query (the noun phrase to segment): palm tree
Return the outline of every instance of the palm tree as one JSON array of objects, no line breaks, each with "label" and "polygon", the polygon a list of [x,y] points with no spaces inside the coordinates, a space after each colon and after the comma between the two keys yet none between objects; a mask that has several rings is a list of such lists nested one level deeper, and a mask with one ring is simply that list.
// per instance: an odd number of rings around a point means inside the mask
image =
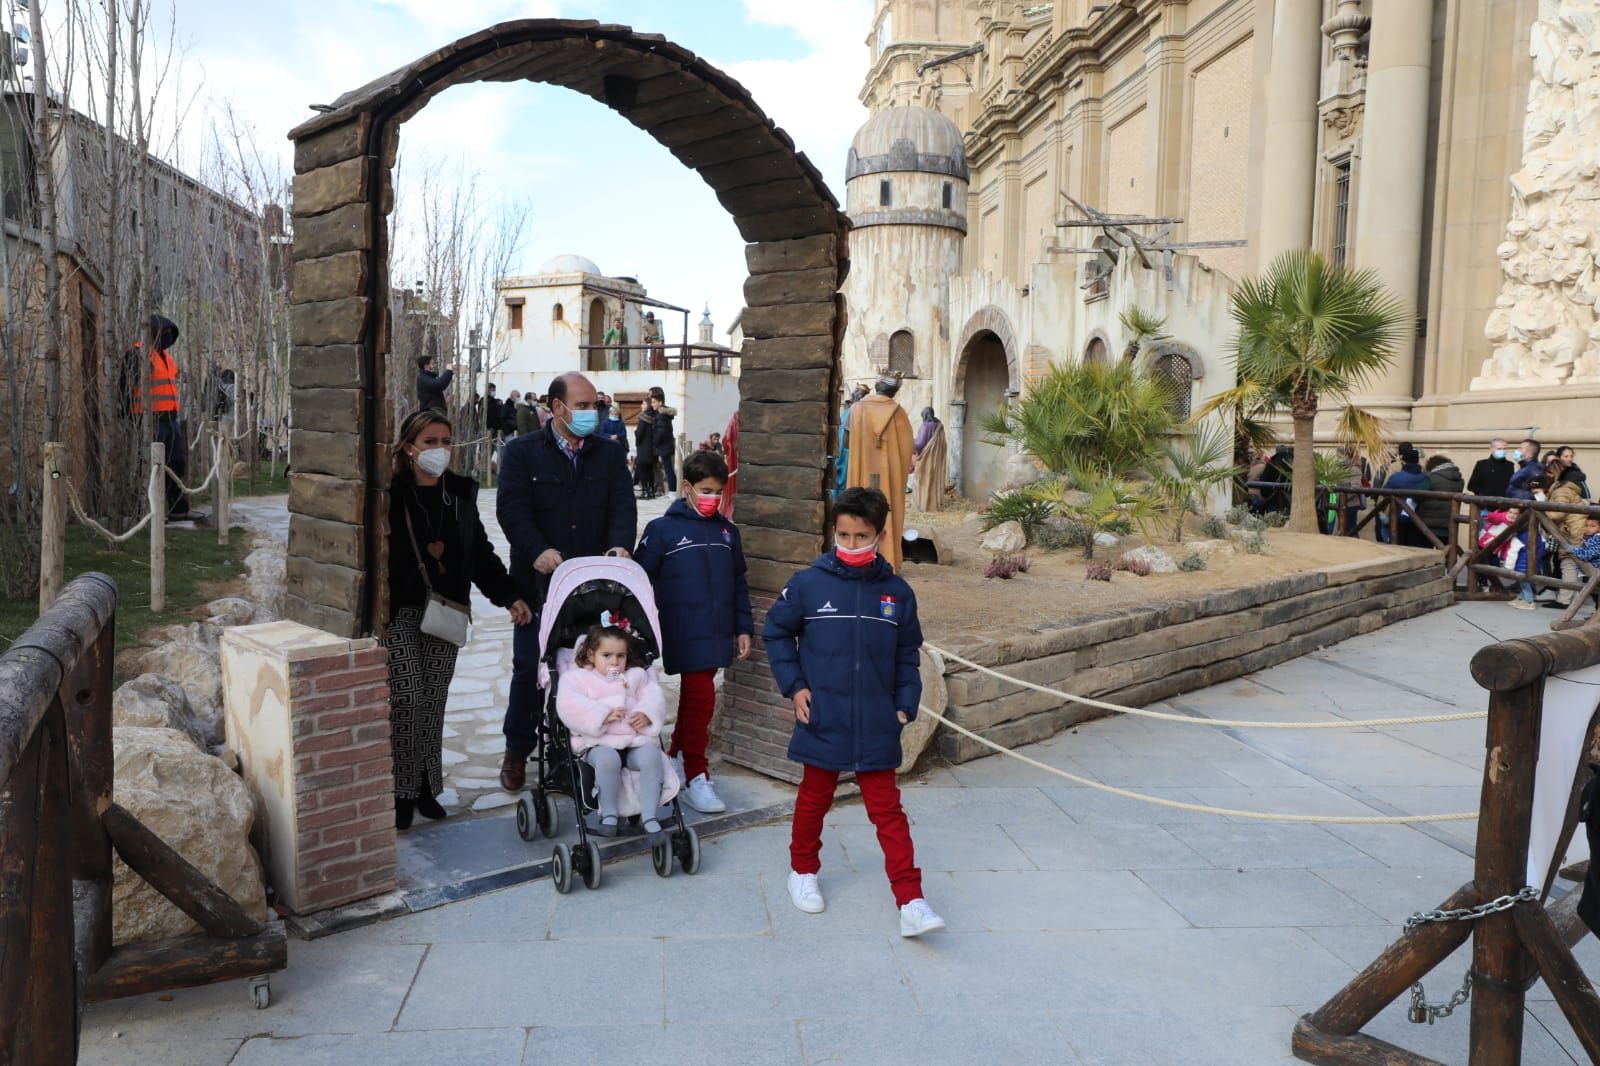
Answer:
[{"label": "palm tree", "polygon": [[985,415],[982,425],[987,443],[1003,445],[1013,441],[1052,474],[1066,474],[1075,463],[1120,477],[1153,473],[1161,459],[1161,440],[1179,427],[1164,386],[1126,362],[1112,365],[1100,363],[1055,364],[1014,406]]},{"label": "palm tree", "polygon": [[1119,321],[1130,337],[1124,351],[1123,361],[1130,364],[1134,362],[1145,343],[1168,339],[1170,335],[1165,330],[1166,318],[1152,315],[1135,306],[1131,306],[1119,314]]},{"label": "palm tree", "polygon": [[1137,526],[1148,542],[1148,525],[1164,513],[1163,503],[1150,482],[1135,482],[1115,474],[1078,463],[1070,464],[1065,478],[1030,487],[1027,491],[1036,498],[1048,501],[1064,517],[1085,527],[1089,533],[1084,546],[1085,559],[1093,559],[1094,534],[1120,529],[1125,532],[1128,525]]},{"label": "palm tree", "polygon": [[1234,445],[1224,427],[1213,420],[1194,425],[1191,435],[1179,446],[1168,444],[1165,449],[1167,464],[1154,478],[1157,490],[1165,501],[1172,520],[1174,544],[1182,541],[1184,521],[1189,514],[1201,512],[1205,506],[1205,497],[1210,490],[1233,479],[1239,468],[1229,461]]},{"label": "palm tree", "polygon": [[1293,421],[1294,447],[1290,531],[1316,533],[1314,422],[1322,403],[1343,404],[1336,434],[1342,443],[1361,447],[1368,455],[1381,453],[1385,434],[1380,418],[1348,403],[1349,397],[1394,359],[1401,341],[1409,335],[1412,320],[1403,302],[1385,288],[1375,270],[1356,271],[1329,264],[1313,250],[1294,250],[1275,258],[1262,277],[1241,282],[1232,299],[1232,315],[1238,331],[1233,349],[1238,385],[1206,403],[1201,416],[1217,410],[1251,413],[1280,412],[1286,407]]}]

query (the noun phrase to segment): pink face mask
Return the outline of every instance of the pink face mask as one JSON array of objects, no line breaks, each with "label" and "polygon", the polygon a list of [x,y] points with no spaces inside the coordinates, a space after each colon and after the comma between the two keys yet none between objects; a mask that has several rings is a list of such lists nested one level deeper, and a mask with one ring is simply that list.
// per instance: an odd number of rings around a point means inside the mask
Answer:
[{"label": "pink face mask", "polygon": [[697,493],[694,500],[694,504],[698,512],[703,516],[709,518],[717,512],[721,502],[721,494],[711,494]]},{"label": "pink face mask", "polygon": [[858,568],[867,566],[876,558],[878,542],[876,540],[867,546],[857,549],[849,549],[844,547],[836,542],[834,551],[837,558],[845,565]]}]

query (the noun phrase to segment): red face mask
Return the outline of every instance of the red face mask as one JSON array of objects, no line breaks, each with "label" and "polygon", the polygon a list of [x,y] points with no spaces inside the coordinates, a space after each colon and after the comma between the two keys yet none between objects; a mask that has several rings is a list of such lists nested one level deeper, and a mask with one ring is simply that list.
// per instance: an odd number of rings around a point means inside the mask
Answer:
[{"label": "red face mask", "polygon": [[858,568],[864,567],[872,563],[876,557],[878,542],[876,540],[871,544],[858,549],[847,549],[836,542],[834,551],[837,558],[845,565]]},{"label": "red face mask", "polygon": [[709,518],[717,512],[721,502],[721,494],[711,494],[697,493],[694,500],[694,504],[698,512],[703,516]]}]

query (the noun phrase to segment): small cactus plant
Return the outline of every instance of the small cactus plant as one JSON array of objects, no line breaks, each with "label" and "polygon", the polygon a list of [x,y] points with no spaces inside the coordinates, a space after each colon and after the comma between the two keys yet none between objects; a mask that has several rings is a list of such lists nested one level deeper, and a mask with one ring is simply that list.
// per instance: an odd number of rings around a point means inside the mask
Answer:
[{"label": "small cactus plant", "polygon": [[1178,563],[1181,572],[1197,572],[1206,569],[1206,559],[1198,553],[1190,553]]},{"label": "small cactus plant", "polygon": [[1268,543],[1262,532],[1252,532],[1241,541],[1241,545],[1246,554],[1261,555],[1268,553]]},{"label": "small cactus plant", "polygon": [[1113,567],[1114,570],[1128,572],[1140,577],[1148,576],[1151,571],[1149,563],[1143,560],[1124,554],[1117,559]]},{"label": "small cactus plant", "polygon": [[1216,515],[1205,517],[1200,526],[1200,530],[1203,536],[1208,539],[1226,539],[1227,535],[1226,523]]},{"label": "small cactus plant", "polygon": [[1030,568],[1030,563],[1026,555],[1014,555],[1002,553],[994,558],[985,571],[985,577],[1008,580],[1018,573],[1026,573]]},{"label": "small cactus plant", "polygon": [[1085,575],[1087,580],[1102,581],[1108,582],[1112,580],[1112,567],[1104,562],[1092,562],[1087,565]]}]

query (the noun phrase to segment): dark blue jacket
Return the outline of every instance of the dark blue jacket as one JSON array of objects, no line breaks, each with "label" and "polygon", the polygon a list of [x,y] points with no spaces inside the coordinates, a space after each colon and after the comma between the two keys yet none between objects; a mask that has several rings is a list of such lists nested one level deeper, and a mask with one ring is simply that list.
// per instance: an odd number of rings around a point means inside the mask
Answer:
[{"label": "dark blue jacket", "polygon": [[575,465],[558,446],[552,421],[540,431],[519,436],[503,447],[500,463],[496,515],[510,546],[510,574],[529,605],[541,604],[546,582],[532,566],[546,549],[555,548],[565,559],[601,555],[613,548],[629,549],[637,531],[637,512],[624,450],[613,442],[591,436],[584,442]]},{"label": "dark blue jacket", "polygon": [[1429,476],[1419,464],[1407,463],[1388,475],[1382,487],[1398,490],[1429,490],[1431,483]]},{"label": "dark blue jacket", "polygon": [[1506,498],[1533,499],[1532,482],[1543,474],[1543,465],[1537,458],[1522,462],[1511,478],[1505,493]]},{"label": "dark blue jacket", "polygon": [[613,440],[620,445],[625,453],[629,450],[627,427],[621,418],[613,414],[601,422],[596,432],[597,436]]},{"label": "dark blue jacket", "polygon": [[447,410],[447,404],[444,395],[452,380],[454,371],[448,368],[438,373],[426,370],[419,369],[416,381],[416,387],[419,409],[430,409],[443,412]]},{"label": "dark blue jacket", "polygon": [[897,768],[901,760],[899,710],[915,718],[922,693],[918,661],[922,638],[913,591],[880,556],[868,568],[847,567],[830,552],[793,577],[766,616],[763,637],[771,671],[785,698],[804,688],[811,689],[810,724],[795,724],[788,752],[789,759],[828,770],[862,772]]},{"label": "dark blue jacket", "polygon": [[664,668],[669,675],[724,668],[732,663],[737,635],[754,633],[741,537],[736,525],[717,514],[705,519],[681,497],[672,503],[665,514],[647,524],[634,556],[652,579],[660,617]]}]

